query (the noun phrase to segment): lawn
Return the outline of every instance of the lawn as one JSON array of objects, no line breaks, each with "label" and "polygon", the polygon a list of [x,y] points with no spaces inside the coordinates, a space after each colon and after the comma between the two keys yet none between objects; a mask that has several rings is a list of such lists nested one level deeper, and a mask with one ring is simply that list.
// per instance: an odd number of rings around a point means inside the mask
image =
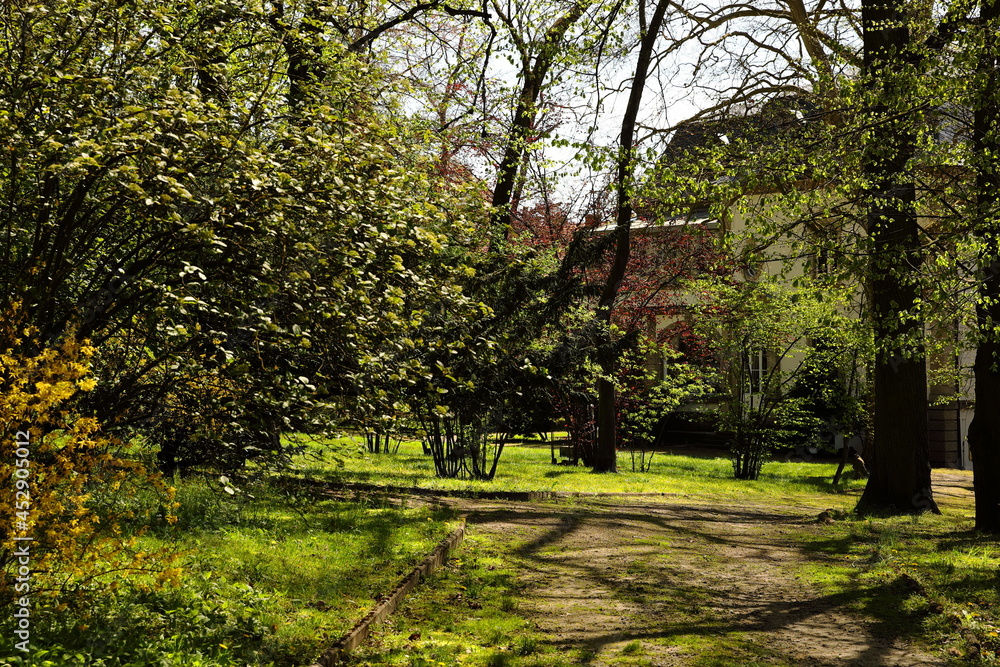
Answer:
[{"label": "lawn", "polygon": [[[823,558],[804,573],[830,595],[852,595],[854,610],[885,632],[918,636],[931,646],[943,647],[944,655],[959,664],[1000,665],[1000,543],[996,537],[975,532],[972,493],[956,494],[950,487],[947,493],[936,492],[941,515],[927,514],[909,517],[859,518],[846,515],[819,533],[802,536],[803,548]],[[971,485],[971,473],[964,474]]]},{"label": "lawn", "polygon": [[[139,546],[146,550],[168,549],[180,553],[180,576],[173,582],[138,573],[115,573],[99,597],[41,599],[33,611],[34,666],[42,667],[229,667],[235,665],[306,666],[353,624],[426,553],[458,524],[457,514],[443,508],[407,508],[378,493],[352,502],[308,495],[265,479],[235,485],[230,494],[215,478],[178,479],[178,522],[140,536]],[[647,493],[651,502],[740,508],[743,504],[792,508],[811,518],[824,509],[833,509],[834,523],[788,534],[789,542],[812,556],[800,573],[822,589],[852,599],[854,613],[888,624],[907,636],[942,644],[963,660],[995,665],[1000,633],[997,541],[971,532],[971,498],[957,494],[941,496],[942,516],[858,520],[849,514],[864,482],[854,479],[833,487],[834,463],[770,461],[757,482],[736,481],[728,459],[657,453],[649,472],[630,472],[628,452],[620,454],[620,474],[594,475],[584,468],[551,464],[546,443],[509,445],[494,481],[440,480],[417,442],[403,443],[397,454],[368,454],[354,437],[313,444],[296,460],[293,474],[332,482],[464,491],[554,491],[568,494]],[[554,654],[521,607],[528,592],[518,583],[517,541],[492,541],[472,531],[457,558],[427,586],[421,586],[373,649],[362,651],[359,664],[446,665],[465,663],[484,666],[581,664],[587,655]],[[584,495],[549,501],[567,511],[594,503],[613,508],[615,500]],[[620,665],[645,664],[641,648],[626,644],[621,650]],[[130,498],[138,513],[156,504],[151,498]],[[0,625],[5,637],[12,636],[7,618]],[[33,664],[13,656],[10,665]]]},{"label": "lawn", "polygon": [[[641,591],[652,631],[640,632],[597,656],[584,642],[572,647],[537,628],[538,617],[529,611],[550,596],[523,580],[537,578],[537,560],[526,559],[526,548],[538,543],[513,534],[488,539],[471,532],[460,558],[411,597],[401,612],[355,657],[355,665],[515,667],[569,667],[593,662],[624,667],[662,664],[649,650],[661,628],[688,626],[680,635],[672,633],[666,650],[690,652],[691,660],[677,664],[786,666],[799,664],[764,634],[722,629],[709,610],[718,603],[719,591],[706,590],[694,605],[677,589],[660,585],[651,567],[604,572],[628,584],[627,591]],[[812,587],[818,600],[834,600],[839,612],[854,616],[853,625],[890,643],[901,641],[933,657],[931,664],[1000,664],[1000,546],[996,539],[972,532],[971,498],[948,489],[938,497],[943,514],[914,517],[860,518],[834,510],[830,522],[804,519],[798,527],[782,522],[759,530],[803,555],[801,563],[793,563],[788,577]],[[590,512],[615,512],[613,499],[578,498],[549,503],[550,511],[569,517]],[[685,558],[691,558],[685,542],[660,541],[654,559],[666,561],[667,572]],[[783,508],[795,514],[822,505],[830,496],[816,492],[795,494],[799,505]],[[566,558],[566,546],[556,539],[535,551],[557,559]],[[733,507],[781,508],[787,495],[769,502],[762,499]],[[702,469],[709,484],[714,467],[708,460]],[[620,500],[623,516],[630,514],[628,504],[639,499]],[[660,502],[686,505],[687,499],[663,498]],[[718,564],[707,555],[703,567],[708,572]],[[845,496],[845,505],[856,501],[857,491]],[[635,542],[621,552],[624,560],[629,549],[643,548]],[[726,529],[720,525],[717,538],[725,539]],[[544,516],[544,502],[537,505]]]},{"label": "lawn", "polygon": [[[733,481],[728,459],[657,454],[649,473],[630,473],[627,454],[619,457],[624,470],[617,475],[593,475],[585,469],[551,465],[548,446],[514,445],[506,453],[494,482],[439,480],[415,443],[404,443],[396,456],[366,454],[346,439],[336,443],[341,458],[311,461],[309,473],[339,482],[351,481],[437,489],[663,493],[662,502],[738,507],[742,504],[781,507],[814,518],[821,509],[831,510],[825,520],[810,519],[801,529],[786,529],[788,543],[806,555],[797,574],[827,597],[849,601],[844,606],[878,636],[899,637],[960,664],[1000,664],[1000,547],[996,539],[974,533],[972,496],[954,487],[943,487],[937,497],[943,514],[914,517],[858,518],[850,513],[865,482],[853,479],[836,488],[831,484],[835,463],[774,461],[766,465],[760,481]],[[490,542],[471,533],[462,556],[411,599],[401,615],[356,659],[359,665],[439,665],[528,666],[586,664],[589,655],[557,652],[520,609],[535,593],[518,584],[517,564],[523,545],[518,540]],[[639,647],[627,643],[613,664],[652,664]],[[700,649],[708,657],[731,646],[714,647],[712,637],[703,637]],[[598,500],[584,496],[564,500],[585,510]],[[763,654],[758,664],[785,664],[780,657]],[[954,473],[966,486],[969,474]],[[471,598],[469,582],[478,582]]]},{"label": "lawn", "polygon": [[[176,480],[180,505],[175,526],[163,526],[139,538],[137,547],[148,552],[166,550],[179,553],[179,575],[173,583],[138,572],[108,574],[110,585],[98,596],[37,598],[32,630],[33,663],[0,651],[0,663],[40,667],[229,667],[233,665],[274,665],[280,667],[308,664],[364,615],[378,596],[388,591],[429,551],[460,523],[449,510],[394,506],[384,501],[344,502],[294,494],[265,482],[242,484],[230,495],[221,484],[203,479]],[[150,498],[129,498],[138,515],[156,503]],[[3,637],[12,636],[12,629],[4,624]],[[126,535],[136,527],[124,526]]]},{"label": "lawn", "polygon": [[552,465],[549,444],[541,443],[507,445],[494,480],[488,481],[437,478],[430,457],[422,454],[420,442],[404,441],[396,454],[373,454],[366,452],[359,438],[347,436],[332,441],[310,444],[309,451],[298,460],[296,474],[338,483],[358,482],[392,487],[472,491],[536,491],[570,493],[659,493],[729,502],[747,498],[785,499],[789,502],[812,502],[816,494],[833,498],[864,486],[861,480],[848,479],[836,488],[832,483],[837,464],[778,460],[765,464],[759,480],[748,482],[733,479],[732,466],[722,451],[714,458],[662,453],[654,454],[649,472],[631,472],[631,454],[619,452],[619,474],[595,475],[583,466]]}]

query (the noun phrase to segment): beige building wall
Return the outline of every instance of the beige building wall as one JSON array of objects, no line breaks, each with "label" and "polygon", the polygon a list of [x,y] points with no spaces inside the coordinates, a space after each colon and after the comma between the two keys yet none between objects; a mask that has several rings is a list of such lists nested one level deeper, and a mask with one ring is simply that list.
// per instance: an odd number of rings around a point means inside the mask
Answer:
[{"label": "beige building wall", "polygon": [[[928,431],[931,463],[936,466],[971,469],[967,440],[968,425],[971,420],[974,395],[971,370],[975,352],[962,348],[960,332],[955,329],[948,331],[927,331],[932,337],[951,336],[954,343],[944,346],[928,358]],[[791,283],[812,269],[809,258],[795,239],[772,239],[766,251],[759,254],[756,261],[750,260],[755,251],[746,244],[747,215],[736,208],[717,222],[718,233],[732,242],[732,251],[737,258],[747,258],[736,278],[743,280],[759,280],[764,275]],[[806,353],[806,346],[800,346],[781,360],[781,372],[792,373],[803,360]],[[676,317],[660,317],[655,326],[660,330],[676,322]],[[934,380],[940,369],[952,369],[951,379],[943,382]],[[765,207],[767,202],[762,196],[754,199],[754,206]],[[857,288],[858,302],[861,302],[863,287],[859,282]],[[783,221],[777,216],[774,227],[780,227]],[[678,294],[678,299],[683,302],[684,296]]]}]

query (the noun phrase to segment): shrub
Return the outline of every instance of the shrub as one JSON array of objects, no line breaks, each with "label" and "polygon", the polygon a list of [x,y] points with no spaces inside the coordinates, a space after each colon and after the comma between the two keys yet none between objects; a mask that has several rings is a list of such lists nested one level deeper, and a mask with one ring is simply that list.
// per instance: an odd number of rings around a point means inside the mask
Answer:
[{"label": "shrub", "polygon": [[[137,486],[151,486],[160,496],[161,517],[171,521],[172,490],[135,460],[126,457],[127,446],[102,436],[96,419],[69,412],[65,407],[75,394],[95,387],[88,365],[95,349],[70,333],[59,345],[43,346],[31,343],[32,330],[15,331],[16,317],[6,317],[0,340],[0,409],[0,525],[12,527],[0,544],[0,607],[6,607],[25,597],[80,594],[114,583],[101,583],[101,573],[125,568],[149,571],[162,582],[179,576],[164,554],[146,554],[134,548],[135,537],[123,539],[118,521],[128,515],[115,511],[114,497],[132,494]],[[16,351],[33,348],[42,350],[34,355]]]}]

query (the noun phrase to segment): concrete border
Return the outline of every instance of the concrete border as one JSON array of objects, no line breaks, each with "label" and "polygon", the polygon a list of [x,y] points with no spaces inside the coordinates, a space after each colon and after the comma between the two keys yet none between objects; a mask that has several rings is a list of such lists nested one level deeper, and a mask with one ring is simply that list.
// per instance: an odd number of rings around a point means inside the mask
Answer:
[{"label": "concrete border", "polygon": [[324,652],[317,662],[313,663],[310,667],[333,667],[340,664],[354,649],[365,641],[370,634],[372,625],[386,620],[397,608],[402,599],[426,577],[441,567],[447,560],[451,551],[461,544],[464,537],[465,525],[464,519],[462,525],[446,538],[416,567],[405,577],[387,597],[380,602],[347,633],[337,641],[334,645]]},{"label": "concrete border", "polygon": [[414,487],[399,487],[353,482],[336,482],[303,478],[283,477],[279,481],[285,483],[292,483],[302,486],[310,486],[315,490],[327,492],[345,491],[384,494],[390,496],[418,496],[444,498],[458,498],[488,500],[502,500],[528,502],[534,501],[579,498],[650,497],[681,497],[685,494],[673,492],[572,492],[550,491],[530,491],[454,490],[426,489]]}]

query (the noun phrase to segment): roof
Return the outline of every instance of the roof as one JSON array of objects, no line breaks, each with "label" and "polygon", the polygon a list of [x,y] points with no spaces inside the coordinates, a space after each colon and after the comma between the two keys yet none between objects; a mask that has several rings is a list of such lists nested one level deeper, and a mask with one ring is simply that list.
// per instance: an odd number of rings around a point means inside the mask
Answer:
[{"label": "roof", "polygon": [[[719,227],[719,219],[710,217],[696,217],[679,216],[652,220],[639,218],[633,220],[630,226],[631,230],[674,229],[689,226],[703,226],[708,229],[715,229]],[[616,223],[607,223],[596,228],[594,232],[606,232],[615,231]]]},{"label": "roof", "polygon": [[821,111],[813,101],[802,95],[792,95],[771,99],[754,112],[743,115],[729,115],[686,122],[679,125],[672,136],[665,152],[665,159],[674,158],[697,148],[730,143],[738,138],[765,145],[777,137],[799,132],[808,125],[822,119]]}]

